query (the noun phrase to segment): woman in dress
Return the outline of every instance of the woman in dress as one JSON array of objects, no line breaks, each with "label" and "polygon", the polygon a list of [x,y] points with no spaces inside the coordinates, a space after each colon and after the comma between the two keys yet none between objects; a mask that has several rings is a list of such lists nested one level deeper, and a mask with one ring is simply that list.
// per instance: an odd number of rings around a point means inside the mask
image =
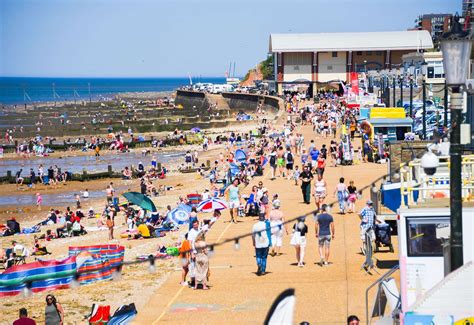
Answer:
[{"label": "woman in dress", "polygon": [[345,214],[345,202],[348,196],[347,192],[347,188],[343,181],[345,181],[343,177],[341,177],[338,184],[336,185],[334,193],[334,197],[338,196],[337,197],[339,205],[340,214]]},{"label": "woman in dress", "polygon": [[45,325],[62,325],[64,321],[64,312],[62,306],[56,300],[56,299],[53,295],[49,294],[46,296],[45,319]]},{"label": "woman in dress", "polygon": [[357,199],[357,189],[354,185],[354,181],[351,180],[347,189],[349,194],[348,199],[348,212],[351,213],[355,212],[355,203]]},{"label": "woman in dress", "polygon": [[297,264],[300,268],[304,266],[304,258],[306,243],[306,235],[308,232],[308,228],[305,222],[305,217],[300,217],[293,227],[293,232],[290,244],[295,247],[296,253]]},{"label": "woman in dress", "polygon": [[324,201],[325,198],[327,194],[327,184],[325,180],[323,179],[323,175],[319,174],[318,173],[318,178],[316,182],[315,183],[315,188],[314,195],[317,208],[317,210],[319,210]]},{"label": "woman in dress", "polygon": [[195,280],[194,289],[197,289],[198,282],[202,284],[203,290],[208,290],[207,281],[208,283],[209,269],[209,259],[206,251],[207,245],[204,240],[200,240],[195,242],[196,255],[195,256],[195,269],[194,273],[195,275]]}]

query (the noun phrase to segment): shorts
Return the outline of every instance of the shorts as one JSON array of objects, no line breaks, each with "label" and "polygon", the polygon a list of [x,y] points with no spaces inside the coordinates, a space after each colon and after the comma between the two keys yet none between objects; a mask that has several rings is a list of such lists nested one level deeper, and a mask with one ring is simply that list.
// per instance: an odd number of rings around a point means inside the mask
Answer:
[{"label": "shorts", "polygon": [[331,235],[327,235],[323,236],[319,236],[318,238],[319,246],[329,246],[330,244],[331,239]]},{"label": "shorts", "polygon": [[278,158],[277,161],[277,165],[278,167],[282,167],[284,166],[284,162],[285,162],[283,158]]},{"label": "shorts", "polygon": [[293,163],[290,163],[286,164],[286,169],[289,170],[293,170]]},{"label": "shorts", "polygon": [[229,208],[232,209],[236,209],[240,207],[240,201],[238,200],[230,200],[229,203]]},{"label": "shorts", "polygon": [[314,194],[315,197],[318,198],[325,198],[326,196],[326,192],[324,191],[316,191]]},{"label": "shorts", "polygon": [[317,164],[317,160],[312,160],[311,162],[311,166],[312,168],[316,168]]},{"label": "shorts", "polygon": [[282,245],[283,234],[282,223],[281,221],[273,221],[269,224],[271,225],[271,233],[272,245],[277,247],[281,247]]}]

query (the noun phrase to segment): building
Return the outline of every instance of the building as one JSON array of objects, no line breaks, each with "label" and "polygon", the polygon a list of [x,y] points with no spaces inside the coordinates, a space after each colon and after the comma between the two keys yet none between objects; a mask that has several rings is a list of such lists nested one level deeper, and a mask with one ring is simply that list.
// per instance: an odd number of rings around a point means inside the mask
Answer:
[{"label": "building", "polygon": [[467,31],[471,31],[473,30],[474,20],[474,9],[473,11],[474,0],[463,0],[463,5],[462,9],[465,26]]},{"label": "building", "polygon": [[425,15],[420,15],[416,21],[415,30],[425,30],[429,32],[434,42],[435,49],[439,47],[439,37],[444,33],[448,31],[450,27],[452,16],[451,14],[423,14]]},{"label": "building", "polygon": [[443,60],[442,52],[437,52],[428,52],[420,53],[414,52],[403,55],[402,59],[404,66],[408,66],[413,65],[416,67],[414,73],[414,78],[418,79],[422,73],[421,69],[421,65],[426,62],[426,84],[445,84]]},{"label": "building", "polygon": [[279,94],[296,84],[306,86],[311,97],[317,91],[318,87],[331,82],[350,82],[350,72],[360,72],[370,70],[377,70],[402,65],[402,55],[415,51],[422,51],[433,48],[433,43],[429,31],[370,32],[352,33],[317,33],[295,34],[271,34],[269,42],[269,53],[273,54],[276,87]]}]

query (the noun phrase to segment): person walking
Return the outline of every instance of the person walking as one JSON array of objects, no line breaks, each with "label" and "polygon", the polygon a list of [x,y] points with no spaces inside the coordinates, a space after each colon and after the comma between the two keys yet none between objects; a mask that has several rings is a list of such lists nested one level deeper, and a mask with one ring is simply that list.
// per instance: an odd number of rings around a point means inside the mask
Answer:
[{"label": "person walking", "polygon": [[45,325],[62,325],[64,321],[64,311],[60,303],[58,303],[56,299],[53,295],[50,294],[46,296],[45,319]]},{"label": "person walking", "polygon": [[373,207],[373,202],[370,200],[368,200],[365,207],[360,212],[359,216],[361,220],[360,227],[360,237],[363,244],[362,248],[362,252],[365,256],[366,233],[371,240],[375,239],[375,234],[373,229],[376,221],[376,215],[375,211]]},{"label": "person walking", "polygon": [[283,213],[280,209],[280,204],[281,206],[280,200],[277,198],[272,202],[273,208],[270,212],[269,217],[271,229],[271,240],[272,244],[271,253],[272,256],[281,255],[280,251],[282,246],[283,232],[283,227],[288,236],[288,230],[286,224],[284,224],[284,217]]},{"label": "person walking", "polygon": [[300,268],[304,266],[304,259],[306,243],[306,235],[308,232],[308,228],[305,222],[305,217],[300,217],[297,222],[293,226],[293,233],[290,242],[291,245],[295,247],[297,264]]},{"label": "person walking", "polygon": [[348,199],[348,213],[352,213],[355,212],[355,203],[357,199],[357,189],[355,185],[354,187],[354,181],[350,180],[349,185],[347,188],[349,194]]},{"label": "person walking", "polygon": [[307,165],[305,165],[299,177],[302,181],[302,185],[301,186],[303,197],[304,203],[309,204],[310,204],[311,198],[311,182],[313,178],[313,175]]},{"label": "person walking", "polygon": [[314,195],[317,208],[318,212],[321,207],[327,194],[327,184],[325,180],[323,179],[323,175],[319,174],[318,173],[318,178],[316,182],[315,183],[315,188]]},{"label": "person walking", "polygon": [[106,217],[106,224],[108,228],[108,236],[109,240],[113,240],[114,238],[113,232],[114,228],[114,223],[113,212],[109,212]]},{"label": "person walking", "polygon": [[274,180],[275,178],[276,171],[277,165],[277,154],[275,149],[274,148],[270,154],[269,159],[269,163],[271,170],[271,178],[269,179]]},{"label": "person walking", "polygon": [[240,182],[239,179],[235,178],[234,179],[231,185],[225,190],[225,194],[227,197],[229,204],[230,214],[230,218],[231,216],[230,222],[235,223],[237,223],[236,218],[238,214],[238,209],[240,206],[240,196],[239,187],[238,187]]},{"label": "person walking", "polygon": [[271,232],[269,222],[268,220],[265,220],[265,214],[261,213],[259,216],[259,221],[253,225],[252,232],[252,238],[254,249],[255,247],[256,260],[258,268],[256,272],[257,276],[265,275],[266,273],[267,259],[269,251],[269,247],[271,246]]},{"label": "person walking", "polygon": [[346,185],[344,184],[345,178],[341,177],[338,184],[336,185],[334,193],[334,197],[338,196],[337,197],[339,205],[339,213],[341,214],[345,214],[345,210],[346,200],[348,197],[348,193]]},{"label": "person walking", "polygon": [[328,261],[330,253],[330,244],[331,240],[335,238],[335,230],[333,217],[327,212],[328,208],[327,204],[323,204],[321,208],[322,213],[318,215],[315,215],[315,234],[319,244],[320,264],[321,266],[328,265]]},{"label": "person walking", "polygon": [[36,203],[38,210],[41,210],[42,200],[43,200],[41,195],[38,191],[38,193],[36,193]]}]

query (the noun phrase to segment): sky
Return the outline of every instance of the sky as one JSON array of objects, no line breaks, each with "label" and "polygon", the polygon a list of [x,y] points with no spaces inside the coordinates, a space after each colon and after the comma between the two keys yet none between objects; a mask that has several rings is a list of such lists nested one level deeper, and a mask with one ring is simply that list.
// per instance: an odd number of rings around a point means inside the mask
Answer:
[{"label": "sky", "polygon": [[308,32],[395,31],[413,27],[417,15],[427,13],[461,13],[462,0],[0,0],[0,76],[49,77],[148,77],[221,76],[229,69],[230,62],[236,62],[236,76],[242,76],[257,63],[267,57],[269,33]]}]

